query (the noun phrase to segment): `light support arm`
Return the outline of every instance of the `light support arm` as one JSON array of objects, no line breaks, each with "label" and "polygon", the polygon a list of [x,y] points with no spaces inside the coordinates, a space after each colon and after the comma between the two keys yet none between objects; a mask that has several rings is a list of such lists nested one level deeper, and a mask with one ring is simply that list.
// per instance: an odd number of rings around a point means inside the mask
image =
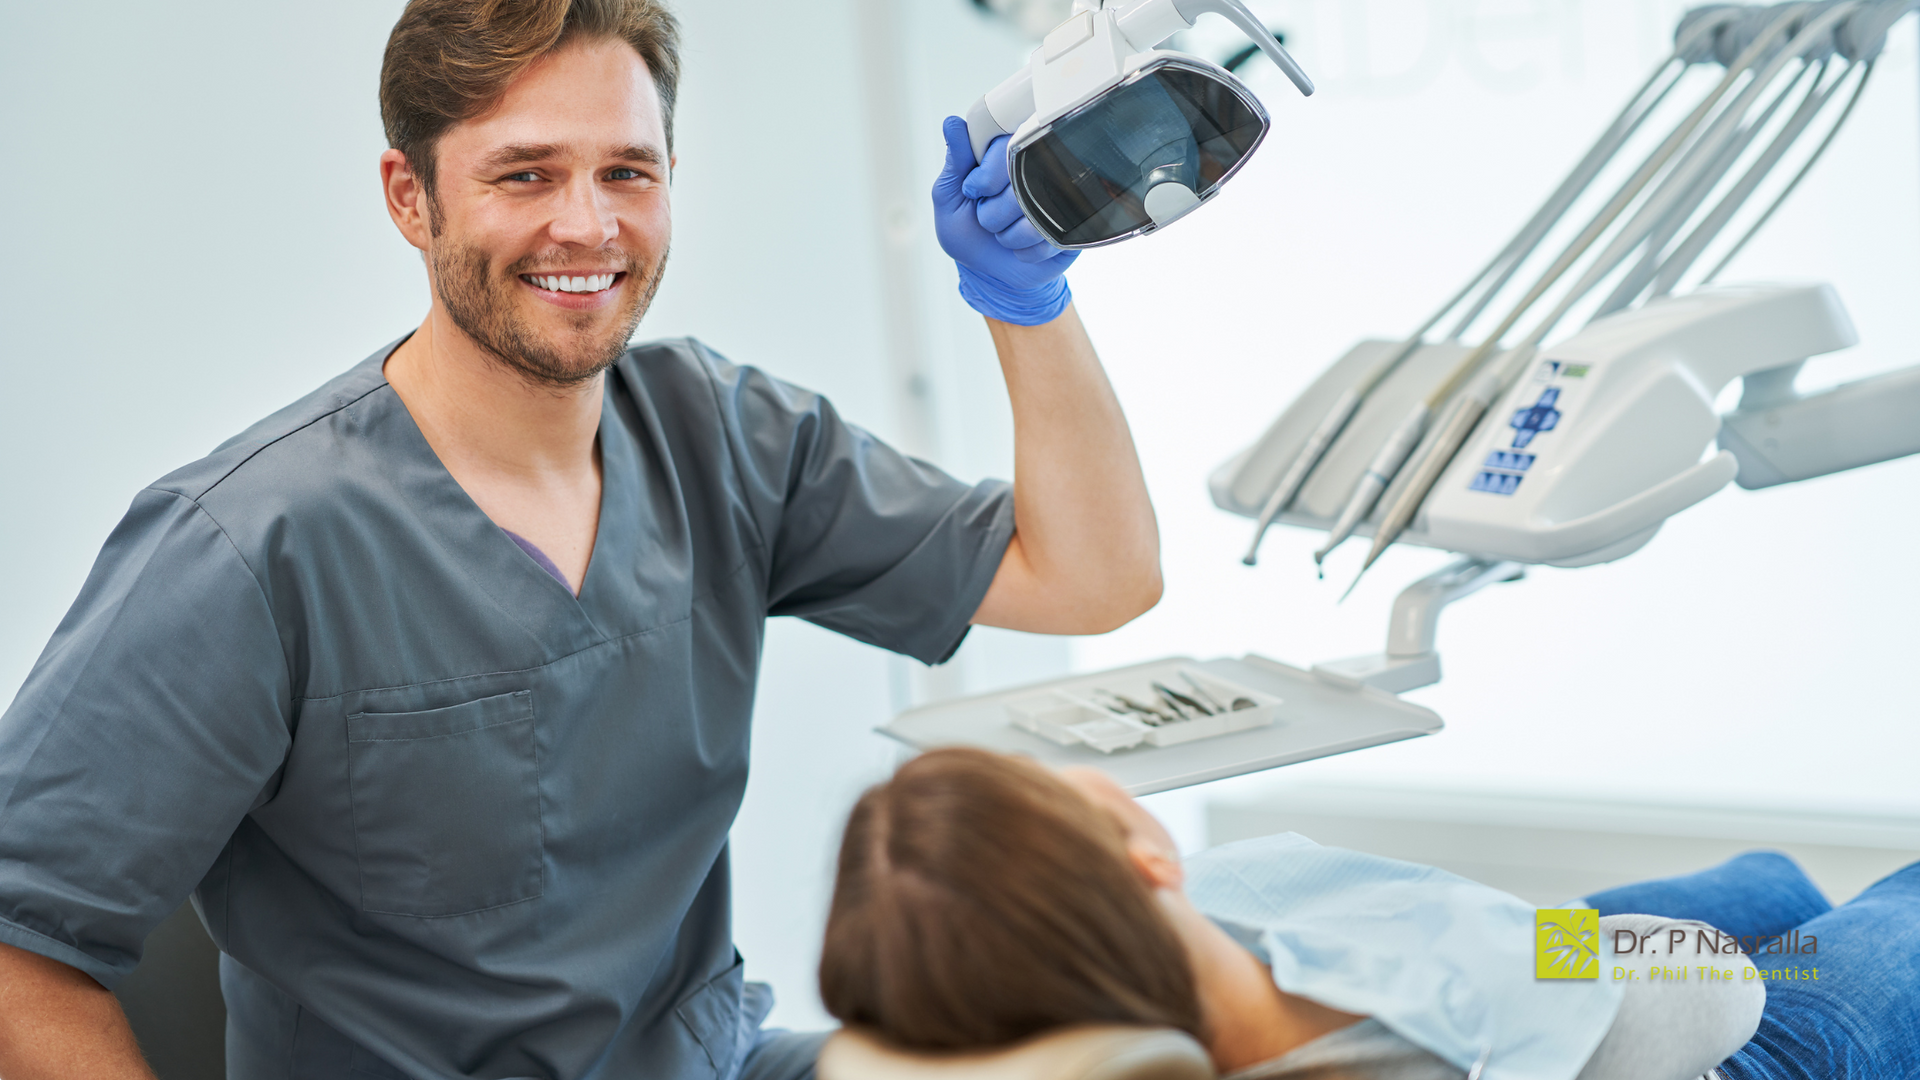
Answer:
[{"label": "light support arm", "polygon": [[1191,26],[1201,14],[1209,13],[1221,15],[1233,23],[1263,51],[1288,78],[1303,96],[1311,96],[1315,91],[1314,84],[1290,54],[1275,38],[1272,32],[1253,15],[1240,0],[1145,0],[1146,4],[1171,2],[1187,25]]}]

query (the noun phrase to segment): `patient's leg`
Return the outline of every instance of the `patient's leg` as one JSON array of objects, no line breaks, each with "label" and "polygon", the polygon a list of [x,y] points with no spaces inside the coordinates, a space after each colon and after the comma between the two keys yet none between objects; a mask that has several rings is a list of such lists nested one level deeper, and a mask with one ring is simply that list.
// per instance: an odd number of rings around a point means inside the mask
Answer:
[{"label": "patient's leg", "polygon": [[1734,936],[1777,935],[1833,910],[1825,897],[1794,861],[1779,852],[1759,851],[1742,854],[1720,865],[1695,873],[1614,888],[1586,897],[1585,906],[1598,909],[1602,916],[1633,913],[1702,921]]},{"label": "patient's leg", "polygon": [[1879,1080],[1920,1077],[1920,862],[1884,878],[1849,902],[1798,927],[1802,939],[1815,938],[1815,953],[1761,954],[1750,957],[1758,968],[1777,976],[1766,981],[1768,997],[1759,1029],[1751,1042],[1719,1068],[1729,1080]]}]

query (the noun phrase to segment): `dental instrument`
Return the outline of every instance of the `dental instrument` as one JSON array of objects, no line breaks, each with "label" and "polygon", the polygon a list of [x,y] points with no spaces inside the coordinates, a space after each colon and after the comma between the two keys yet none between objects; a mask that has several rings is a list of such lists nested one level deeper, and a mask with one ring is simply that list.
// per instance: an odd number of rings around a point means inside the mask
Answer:
[{"label": "dental instrument", "polygon": [[1226,711],[1226,707],[1221,705],[1217,699],[1198,681],[1189,674],[1183,670],[1180,674],[1183,681],[1216,712]]},{"label": "dental instrument", "polygon": [[1107,245],[1163,228],[1211,199],[1254,153],[1272,125],[1262,102],[1234,75],[1205,59],[1157,47],[1207,12],[1227,18],[1281,69],[1303,96],[1314,93],[1312,81],[1270,31],[1238,0],[1075,0],[1073,14],[1047,34],[1024,67],[974,103],[966,116],[974,158],[982,163],[993,140],[1009,135],[1008,164],[1017,204],[1036,230],[1057,248],[1074,249]]},{"label": "dental instrument", "polygon": [[1150,684],[1162,697],[1177,707],[1192,710],[1202,716],[1212,715],[1219,710],[1210,709],[1195,699],[1172,689],[1156,680]]}]

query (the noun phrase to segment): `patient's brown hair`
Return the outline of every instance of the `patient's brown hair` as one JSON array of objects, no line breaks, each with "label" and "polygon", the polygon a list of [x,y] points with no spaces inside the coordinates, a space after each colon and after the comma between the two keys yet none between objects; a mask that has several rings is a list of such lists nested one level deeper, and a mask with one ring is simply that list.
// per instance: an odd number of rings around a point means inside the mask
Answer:
[{"label": "patient's brown hair", "polygon": [[1183,947],[1147,885],[1130,865],[1120,824],[1049,771],[1027,760],[967,748],[929,751],[904,765],[891,780],[867,791],[853,809],[843,841],[820,969],[821,999],[841,1022],[868,1028],[899,1046],[921,1049],[983,1048],[1002,1045],[1051,1028],[1080,1023],[1123,1023],[1177,1027],[1199,1036],[1202,1028],[1194,981]]}]

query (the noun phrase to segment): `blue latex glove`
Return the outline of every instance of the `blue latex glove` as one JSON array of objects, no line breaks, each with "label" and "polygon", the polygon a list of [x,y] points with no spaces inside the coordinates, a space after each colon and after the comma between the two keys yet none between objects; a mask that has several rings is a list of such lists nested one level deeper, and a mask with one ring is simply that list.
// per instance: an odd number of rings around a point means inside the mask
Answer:
[{"label": "blue latex glove", "polygon": [[1039,325],[1055,319],[1072,299],[1063,274],[1079,253],[1057,249],[1045,241],[1020,210],[1010,185],[1006,135],[991,141],[983,163],[976,168],[965,119],[950,115],[942,125],[947,148],[946,163],[932,190],[937,234],[941,246],[958,264],[961,294],[971,307],[988,317],[1019,325]]}]

